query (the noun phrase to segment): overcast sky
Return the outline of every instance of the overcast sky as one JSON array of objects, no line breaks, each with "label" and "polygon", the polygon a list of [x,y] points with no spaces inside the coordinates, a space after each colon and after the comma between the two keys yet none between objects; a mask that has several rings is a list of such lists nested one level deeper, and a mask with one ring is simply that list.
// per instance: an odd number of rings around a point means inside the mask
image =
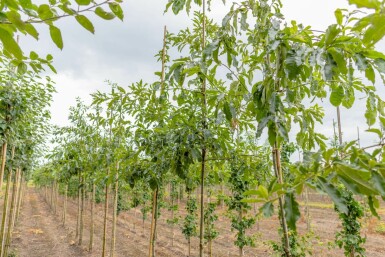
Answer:
[{"label": "overcast sky", "polygon": [[[153,56],[162,48],[163,25],[167,25],[169,31],[175,32],[189,25],[189,19],[184,13],[176,16],[171,13],[163,14],[167,0],[125,0],[123,5],[125,17],[124,23],[117,19],[110,21],[106,21],[90,16],[94,24],[96,32],[94,35],[83,29],[72,17],[58,21],[58,25],[61,29],[64,40],[64,49],[61,51],[51,42],[47,28],[43,25],[38,43],[29,37],[21,40],[25,50],[34,50],[42,55],[49,53],[54,55],[54,65],[59,74],[49,74],[56,83],[57,93],[51,108],[52,116],[52,123],[59,125],[68,125],[67,117],[69,112],[69,107],[75,104],[75,98],[79,97],[89,102],[90,98],[89,94],[98,90],[107,91],[109,87],[104,81],[109,80],[125,86],[141,79],[150,82],[154,80],[154,72],[160,70],[160,65]],[[295,20],[306,25],[311,25],[314,29],[325,30],[328,25],[335,22],[334,13],[335,8],[348,8],[348,0],[282,0],[284,7],[282,11],[288,21]],[[364,115],[365,104],[362,100],[356,107],[350,110],[342,109],[342,121],[345,141],[357,138],[357,125],[361,131],[362,145],[371,145],[376,138],[362,131],[366,129]],[[330,138],[333,134],[332,121],[335,117],[335,109],[327,104],[324,125],[319,127],[319,132],[324,133]],[[216,20],[220,21],[224,15],[226,9],[219,4],[208,15]],[[379,50],[385,51],[385,41],[379,43]],[[385,88],[379,82],[378,87]],[[325,99],[324,103],[328,103],[328,99]],[[217,0],[212,2],[222,2]]]}]

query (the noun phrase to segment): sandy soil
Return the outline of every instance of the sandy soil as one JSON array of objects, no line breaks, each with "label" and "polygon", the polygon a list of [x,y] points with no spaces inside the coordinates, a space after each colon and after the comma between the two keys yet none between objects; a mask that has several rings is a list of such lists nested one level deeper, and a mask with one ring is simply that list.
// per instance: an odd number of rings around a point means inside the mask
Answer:
[{"label": "sandy soil", "polygon": [[[42,195],[33,188],[29,188],[24,200],[21,216],[13,235],[12,251],[18,257],[58,257],[81,256],[101,256],[101,251],[103,215],[103,205],[96,205],[94,247],[92,252],[88,252],[90,222],[89,215],[89,203],[86,207],[85,224],[82,245],[78,245],[75,235],[77,204],[75,200],[69,198],[66,226],[62,225],[61,217],[62,211],[62,198],[59,198],[56,216],[52,211]],[[149,232],[150,222],[148,218],[143,225],[140,210],[131,209],[119,215],[117,225],[116,257],[136,257],[147,256],[148,250]],[[335,232],[340,229],[340,223],[333,209],[314,207],[310,210],[312,227],[316,236],[311,237],[309,248],[313,249],[313,256],[343,256],[343,250],[328,247],[329,242],[333,242]],[[160,218],[158,229],[158,239],[156,251],[156,257],[171,257],[186,256],[187,242],[176,225],[173,229],[165,220],[170,217],[170,213],[164,209]],[[274,256],[267,242],[271,240],[278,240],[277,228],[279,223],[277,217],[273,217],[261,220],[250,233],[257,236],[256,248],[245,247],[245,257],[264,256]],[[219,219],[216,225],[221,235],[213,243],[213,257],[223,257],[238,256],[238,251],[233,242],[235,234],[230,228],[230,223],[220,206],[218,210]],[[363,230],[367,237],[366,249],[368,257],[380,257],[385,256],[385,236],[374,232],[379,221],[371,218]],[[306,220],[302,217],[298,223],[299,234],[306,234]],[[198,238],[193,238],[192,243],[192,256],[198,256]],[[180,206],[179,214],[184,215],[183,206]]]}]

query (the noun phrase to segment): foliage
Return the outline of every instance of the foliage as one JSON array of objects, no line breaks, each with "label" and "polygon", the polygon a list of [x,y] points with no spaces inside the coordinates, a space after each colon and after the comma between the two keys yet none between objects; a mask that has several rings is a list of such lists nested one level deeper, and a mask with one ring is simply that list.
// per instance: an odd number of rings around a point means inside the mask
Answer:
[{"label": "foliage", "polygon": [[[299,257],[312,256],[313,254],[312,250],[313,248],[314,233],[310,232],[302,236],[298,236],[297,232],[291,230],[289,233],[290,251],[290,256],[297,257]],[[269,243],[273,250],[277,255],[278,256],[286,256],[285,250],[284,252],[283,244],[278,244],[274,241],[270,241]],[[318,241],[317,237],[316,238]]]},{"label": "foliage", "polygon": [[189,194],[188,199],[186,203],[186,209],[187,213],[184,219],[183,223],[182,232],[185,237],[188,241],[192,238],[191,237],[197,236],[197,223],[198,225],[197,216],[197,211],[198,207],[197,206],[196,199]]},{"label": "foliage", "polygon": [[365,256],[365,248],[362,247],[367,238],[362,238],[360,234],[361,225],[359,219],[363,217],[364,214],[362,206],[354,199],[352,192],[342,188],[342,198],[346,199],[348,211],[347,213],[341,213],[336,209],[337,212],[339,212],[339,217],[342,221],[342,230],[336,233],[336,244],[341,248],[343,247],[345,251],[345,256]]},{"label": "foliage", "polygon": [[[39,24],[43,24],[48,27],[52,40],[58,48],[63,49],[63,41],[60,29],[57,26],[59,19],[67,17],[74,17],[77,22],[84,28],[93,34],[95,30],[92,23],[84,14],[91,12],[103,19],[110,20],[116,17],[123,20],[123,12],[121,6],[122,0],[105,0],[101,1],[81,0],[50,0],[49,3],[38,1],[6,0],[1,2],[0,7],[1,18],[0,23],[0,40],[2,44],[2,48],[3,54],[10,58],[15,58],[19,64],[24,65],[23,61],[24,55],[20,46],[13,37],[19,32],[32,37],[38,40],[39,36],[38,27],[40,30]],[[35,52],[31,52],[30,56],[33,60],[38,57]],[[107,11],[101,6],[108,5],[110,11]]]}]

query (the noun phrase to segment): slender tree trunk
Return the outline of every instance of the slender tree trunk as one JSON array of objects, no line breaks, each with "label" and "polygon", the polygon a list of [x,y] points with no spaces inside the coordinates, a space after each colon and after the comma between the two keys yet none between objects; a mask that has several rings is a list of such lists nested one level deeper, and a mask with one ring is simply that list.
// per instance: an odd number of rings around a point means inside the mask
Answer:
[{"label": "slender tree trunk", "polygon": [[6,161],[7,146],[7,142],[4,142],[2,146],[2,156],[0,176],[0,192],[2,191],[3,181],[4,174]]},{"label": "slender tree trunk", "polygon": [[[18,221],[21,207],[22,200],[23,194],[24,185],[23,180],[23,174],[24,174],[21,169],[20,173],[19,186],[17,201],[17,208],[15,220],[16,222]],[[41,190],[40,191],[41,193]]]},{"label": "slender tree trunk", "polygon": [[175,196],[174,191],[175,193],[175,186],[173,182],[171,185],[171,195],[170,193],[171,199],[171,204],[172,210],[171,208],[172,214],[171,212],[172,228],[171,226],[172,231],[171,234],[172,232],[171,246],[174,246],[174,223],[175,215],[174,206]]},{"label": "slender tree trunk", "polygon": [[188,238],[188,256],[190,257],[191,255],[191,240],[192,239]]},{"label": "slender tree trunk", "polygon": [[68,185],[66,182],[64,195],[63,210],[63,226],[65,226],[67,213],[67,201],[68,189]]},{"label": "slender tree trunk", "polygon": [[10,246],[12,233],[14,221],[15,212],[16,194],[17,181],[18,179],[19,168],[17,168],[15,173],[14,175],[12,189],[12,195],[11,204],[8,216],[8,224],[6,237],[5,242],[4,252],[4,256],[8,256],[8,250]]},{"label": "slender tree trunk", "polygon": [[77,206],[77,217],[76,232],[75,239],[77,240],[79,239],[80,229],[80,224],[81,200],[81,176],[79,171],[78,178],[78,183]]},{"label": "slender tree trunk", "polygon": [[21,171],[20,167],[17,171],[17,174],[15,182],[16,183],[15,188],[16,186],[15,200],[14,207],[14,211],[11,213],[13,214],[12,221],[12,228],[14,228],[16,220],[17,211],[18,205],[18,203],[20,188],[19,186],[20,182],[21,175]]},{"label": "slender tree trunk", "polygon": [[311,229],[310,212],[309,205],[309,198],[308,189],[305,185],[305,211],[306,219],[307,231],[309,232]]},{"label": "slender tree trunk", "polygon": [[58,202],[59,187],[59,183],[58,185],[57,181],[55,181],[55,207],[54,209],[55,215],[57,214]]},{"label": "slender tree trunk", "polygon": [[[281,222],[281,226],[283,231],[284,241],[284,247],[285,255],[286,257],[290,257],[290,252],[289,237],[287,223],[285,215],[284,206],[284,200],[283,196],[280,196],[278,200],[279,200],[279,206]],[[277,143],[276,143],[273,150],[273,158],[274,170],[279,184],[283,185],[283,178],[281,166],[280,151],[278,147]]]},{"label": "slender tree trunk", "polygon": [[[200,225],[199,246],[199,256],[202,257],[204,256],[204,180],[205,174],[206,150],[206,140],[203,135],[203,145],[201,150],[202,156],[201,168],[201,172],[200,199]],[[202,124],[203,130],[207,129],[206,114],[207,110],[206,85],[206,78],[204,78],[202,82],[202,86],[201,90],[202,96]],[[202,53],[206,46],[206,1],[207,0],[202,0],[202,5],[203,20],[202,27]],[[205,58],[202,54],[202,62],[205,63]]]},{"label": "slender tree trunk", "polygon": [[152,209],[152,216],[151,225],[150,238],[149,253],[149,257],[155,257],[155,249],[156,231],[157,212],[158,190],[158,187],[154,190],[153,194]]},{"label": "slender tree trunk", "polygon": [[2,219],[0,235],[0,257],[3,257],[4,255],[4,246],[5,232],[7,216],[8,212],[9,196],[9,192],[12,174],[12,168],[10,168],[7,178],[7,182],[3,205]]},{"label": "slender tree trunk", "polygon": [[93,182],[92,186],[91,203],[91,217],[90,238],[89,247],[89,251],[92,252],[93,245],[94,229],[94,218],[95,200],[95,185]]},{"label": "slender tree trunk", "polygon": [[[238,218],[239,218],[239,222],[241,223],[243,218],[243,214],[242,211],[243,213],[242,206],[239,211]],[[239,256],[242,257],[244,256],[243,246],[240,246],[239,249]]]},{"label": "slender tree trunk", "polygon": [[119,161],[117,164],[117,168],[116,172],[114,189],[113,204],[113,212],[112,229],[111,242],[110,257],[114,257],[115,253],[116,236],[116,232],[117,214],[118,199],[119,187],[118,189],[119,183],[118,185],[119,176],[118,171],[119,173]]},{"label": "slender tree trunk", "polygon": [[53,204],[54,202],[54,183],[53,181],[51,185],[50,200],[50,206],[52,212],[54,208]]},{"label": "slender tree trunk", "polygon": [[85,193],[85,187],[84,178],[85,177],[81,176],[81,189],[80,191],[81,195],[80,214],[79,231],[79,239],[78,244],[81,245],[82,245],[83,238],[84,222],[84,211]]},{"label": "slender tree trunk", "polygon": [[[102,250],[102,257],[105,257],[106,255],[106,249],[107,231],[107,224],[108,206],[108,201],[109,195],[108,188],[108,184],[106,184],[105,187],[105,199],[104,212],[104,216],[103,233]],[[107,177],[109,174],[109,170],[107,170]]]}]

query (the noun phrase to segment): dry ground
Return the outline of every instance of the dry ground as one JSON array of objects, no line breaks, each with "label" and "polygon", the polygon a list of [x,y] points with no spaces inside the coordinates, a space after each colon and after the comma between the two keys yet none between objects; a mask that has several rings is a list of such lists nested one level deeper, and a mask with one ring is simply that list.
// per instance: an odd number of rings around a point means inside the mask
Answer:
[{"label": "dry ground", "polygon": [[[75,238],[76,216],[77,206],[75,200],[69,199],[68,206],[67,222],[64,227],[61,220],[62,204],[62,198],[60,198],[56,216],[42,196],[35,188],[29,188],[26,193],[19,223],[14,231],[12,245],[12,253],[20,257],[59,257],[82,256],[101,256],[103,209],[102,205],[97,205],[96,212],[94,248],[92,252],[88,252],[89,234],[88,230],[90,222],[88,210],[85,216],[85,224],[83,245],[79,246]],[[145,222],[143,227],[140,211],[133,209],[120,214],[118,219],[116,252],[115,257],[136,257],[147,256],[148,243],[149,219]],[[343,256],[343,251],[335,248],[329,249],[328,244],[334,241],[334,234],[340,227],[336,214],[328,204],[313,203],[311,209],[311,221],[315,236],[311,237],[309,248],[313,248],[313,256]],[[172,246],[172,227],[166,223],[166,219],[170,217],[170,213],[165,210],[160,218],[158,229],[157,257],[171,257],[186,256],[187,242],[176,225],[174,229],[174,243]],[[245,248],[245,256],[274,256],[266,241],[278,239],[277,229],[279,224],[276,215],[271,218],[261,220],[251,232],[257,236],[257,244],[255,248]],[[213,242],[213,257],[222,257],[237,256],[238,250],[233,244],[235,233],[230,230],[229,219],[224,215],[224,211],[219,208],[218,213],[220,217],[216,225],[220,233],[220,237]],[[375,219],[369,219],[363,231],[367,237],[366,249],[368,257],[385,257],[385,236],[375,232],[379,222]],[[302,217],[298,223],[299,233],[303,235],[306,231],[306,220]],[[193,239],[192,244],[192,256],[198,256],[198,239]]]}]

